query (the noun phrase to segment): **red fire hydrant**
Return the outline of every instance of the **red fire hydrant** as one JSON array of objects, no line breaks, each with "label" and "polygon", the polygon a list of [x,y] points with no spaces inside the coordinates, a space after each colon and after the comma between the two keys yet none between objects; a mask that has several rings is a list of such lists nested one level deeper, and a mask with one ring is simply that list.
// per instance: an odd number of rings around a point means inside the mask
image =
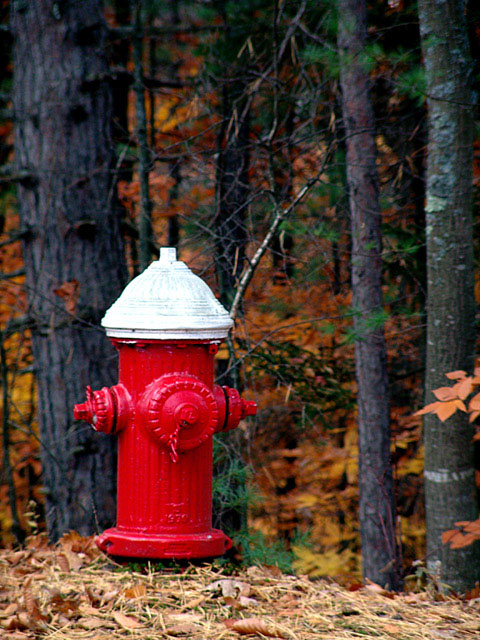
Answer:
[{"label": "red fire hydrant", "polygon": [[256,404],[242,399],[235,389],[214,385],[214,356],[233,323],[227,312],[214,296],[209,287],[182,262],[177,261],[175,248],[162,248],[159,259],[130,283],[102,320],[102,324],[119,353],[119,384],[93,392],[87,386],[87,401],[74,407],[74,418],[88,422],[96,431],[118,435],[117,526],[103,532],[97,539],[97,545],[112,556],[154,558],[198,558],[219,556],[231,547],[231,541],[222,531],[212,528],[212,435],[236,428],[243,417],[256,414]]}]

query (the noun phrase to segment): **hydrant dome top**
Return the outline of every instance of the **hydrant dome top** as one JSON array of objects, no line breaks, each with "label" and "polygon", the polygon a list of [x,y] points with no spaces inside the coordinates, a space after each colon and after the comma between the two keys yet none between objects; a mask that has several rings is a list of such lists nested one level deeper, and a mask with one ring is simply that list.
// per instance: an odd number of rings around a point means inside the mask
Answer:
[{"label": "hydrant dome top", "polygon": [[168,247],[160,249],[160,258],[129,283],[115,303],[108,309],[101,323],[110,337],[156,339],[224,339],[234,323],[226,310],[215,297],[208,285],[191,271],[186,264],[176,259],[176,249]]}]

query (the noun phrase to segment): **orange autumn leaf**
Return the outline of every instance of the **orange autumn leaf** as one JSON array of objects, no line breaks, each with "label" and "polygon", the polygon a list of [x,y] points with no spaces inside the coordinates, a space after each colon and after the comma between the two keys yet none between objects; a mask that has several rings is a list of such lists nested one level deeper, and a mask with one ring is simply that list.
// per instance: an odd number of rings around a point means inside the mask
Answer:
[{"label": "orange autumn leaf", "polygon": [[470,400],[469,407],[469,411],[480,411],[480,393],[478,393]]},{"label": "orange autumn leaf", "polygon": [[442,533],[441,535],[441,539],[443,544],[448,544],[454,539],[461,534],[460,530],[454,529],[452,530],[448,530]]},{"label": "orange autumn leaf", "polygon": [[440,420],[443,422],[453,415],[457,410],[458,406],[455,400],[448,402],[440,403],[440,405],[435,412]]},{"label": "orange autumn leaf", "polygon": [[125,589],[123,595],[127,598],[135,599],[140,598],[146,595],[147,591],[146,585],[142,583],[139,583],[130,588]]},{"label": "orange autumn leaf", "polygon": [[450,549],[459,549],[468,546],[477,540],[480,539],[480,535],[471,533],[468,533],[455,538],[450,542]]},{"label": "orange autumn leaf", "polygon": [[473,391],[472,377],[468,377],[461,380],[455,384],[452,388],[456,393],[459,398],[463,400],[467,398],[468,395]]},{"label": "orange autumn leaf", "polygon": [[448,387],[441,387],[432,391],[437,399],[443,401],[447,401],[452,400],[458,397],[456,392],[455,392],[454,388]]},{"label": "orange autumn leaf", "polygon": [[475,533],[479,535],[480,537],[480,520],[475,520],[477,521],[463,521],[457,522],[456,521],[455,526],[459,527],[463,527],[464,531],[471,533]]},{"label": "orange autumn leaf", "polygon": [[455,380],[460,380],[466,377],[466,372],[462,370],[457,370],[450,372],[445,374],[445,375],[448,379]]},{"label": "orange autumn leaf", "polygon": [[439,402],[434,402],[427,405],[413,414],[415,416],[419,416],[424,415],[428,413],[435,413],[437,409],[443,403]]}]

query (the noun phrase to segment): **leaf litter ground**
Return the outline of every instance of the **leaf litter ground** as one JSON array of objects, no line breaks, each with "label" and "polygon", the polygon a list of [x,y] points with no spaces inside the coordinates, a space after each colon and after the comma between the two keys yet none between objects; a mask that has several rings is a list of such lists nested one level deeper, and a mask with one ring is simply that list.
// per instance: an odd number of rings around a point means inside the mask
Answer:
[{"label": "leaf litter ground", "polygon": [[369,638],[405,640],[480,638],[480,588],[467,599],[445,597],[433,591],[392,594],[373,584],[353,586],[349,589],[327,580],[312,580],[305,576],[285,575],[275,568],[253,566],[228,575],[225,569],[209,565],[167,569],[152,565],[116,565],[97,550],[92,539],[70,533],[55,546],[49,546],[42,537],[32,537],[24,550],[0,550],[0,638],[10,640],[48,639],[55,640],[114,640],[123,638],[149,640],[180,638],[198,640],[272,637],[305,640],[315,639],[344,640],[351,638]]}]

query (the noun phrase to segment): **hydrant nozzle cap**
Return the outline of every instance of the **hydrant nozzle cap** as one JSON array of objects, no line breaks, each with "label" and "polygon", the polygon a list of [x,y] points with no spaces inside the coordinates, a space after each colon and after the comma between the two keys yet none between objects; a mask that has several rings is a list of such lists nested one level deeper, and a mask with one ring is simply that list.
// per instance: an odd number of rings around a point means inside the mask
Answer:
[{"label": "hydrant nozzle cap", "polygon": [[126,338],[157,339],[163,340],[176,339],[207,339],[220,340],[226,337],[233,323],[226,309],[222,306],[206,283],[192,272],[186,264],[176,259],[176,248],[167,247],[160,249],[160,259],[152,263],[145,271],[130,282],[117,300],[108,310],[101,323],[110,337]]}]

